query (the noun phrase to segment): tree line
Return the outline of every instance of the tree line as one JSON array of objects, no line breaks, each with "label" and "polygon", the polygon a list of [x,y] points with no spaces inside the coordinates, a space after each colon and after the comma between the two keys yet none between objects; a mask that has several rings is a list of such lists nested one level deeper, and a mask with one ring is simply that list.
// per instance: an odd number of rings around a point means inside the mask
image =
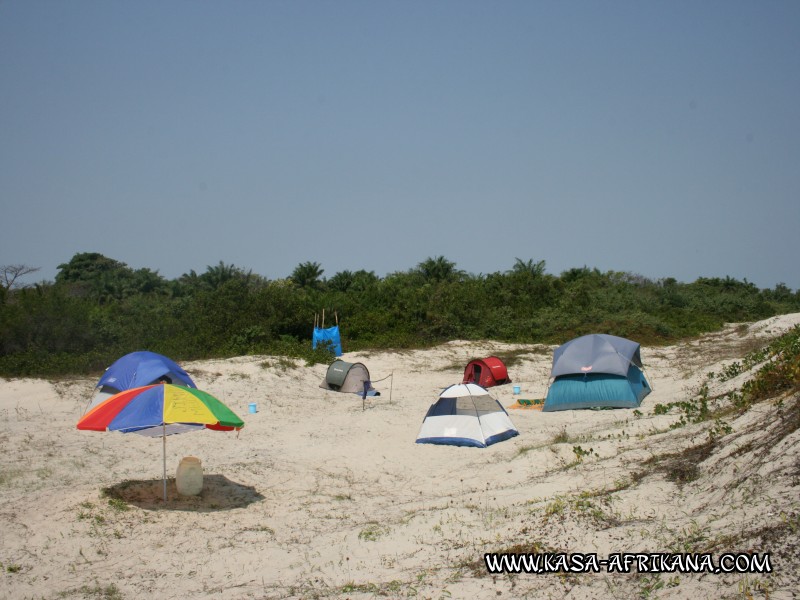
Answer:
[{"label": "tree line", "polygon": [[800,293],[778,283],[773,289],[759,289],[752,283],[731,278],[700,278],[689,284],[670,278],[652,280],[629,272],[604,272],[588,267],[573,268],[556,275],[546,273],[545,262],[517,259],[508,271],[476,275],[465,272],[443,256],[431,257],[412,268],[380,277],[370,270],[341,271],[328,278],[319,262],[300,263],[288,278],[271,280],[222,261],[199,274],[192,271],[170,281],[151,269],[135,269],[97,253],[79,253],[60,266],[54,281],[22,286],[21,277],[37,270],[23,265],[0,266],[0,376],[49,376],[96,373],[122,355],[135,350],[147,349],[181,360],[254,354],[269,354],[302,358],[311,363],[331,360],[327,349],[310,349],[315,313],[338,314],[344,350],[422,348],[455,339],[559,344],[585,333],[610,333],[648,344],[665,343],[717,329],[727,322],[751,321],[800,310]]}]

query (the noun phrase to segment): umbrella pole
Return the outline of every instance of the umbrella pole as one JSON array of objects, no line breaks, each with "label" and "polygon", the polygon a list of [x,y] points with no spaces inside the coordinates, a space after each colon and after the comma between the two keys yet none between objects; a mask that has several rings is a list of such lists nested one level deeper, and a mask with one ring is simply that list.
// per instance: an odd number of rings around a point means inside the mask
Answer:
[{"label": "umbrella pole", "polygon": [[167,491],[166,468],[166,444],[165,423],[162,423],[162,446],[163,468],[163,498],[165,503],[167,500]]}]

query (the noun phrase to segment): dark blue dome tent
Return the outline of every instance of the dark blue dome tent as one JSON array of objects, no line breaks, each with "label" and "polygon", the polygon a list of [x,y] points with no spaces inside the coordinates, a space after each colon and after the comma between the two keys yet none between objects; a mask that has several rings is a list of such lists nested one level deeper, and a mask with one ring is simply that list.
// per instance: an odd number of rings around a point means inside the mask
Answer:
[{"label": "dark blue dome tent", "polygon": [[196,388],[195,383],[185,370],[172,360],[158,353],[147,351],[136,351],[123,356],[110,365],[101,377],[95,387],[97,391],[89,406],[90,409],[119,392],[156,383],[160,381],[188,387]]},{"label": "dark blue dome tent", "polygon": [[651,387],[643,372],[639,343],[623,338],[606,334],[590,334],[572,340],[557,348],[554,352],[550,383],[542,412],[577,409],[610,407],[615,408],[637,408],[650,392]]}]

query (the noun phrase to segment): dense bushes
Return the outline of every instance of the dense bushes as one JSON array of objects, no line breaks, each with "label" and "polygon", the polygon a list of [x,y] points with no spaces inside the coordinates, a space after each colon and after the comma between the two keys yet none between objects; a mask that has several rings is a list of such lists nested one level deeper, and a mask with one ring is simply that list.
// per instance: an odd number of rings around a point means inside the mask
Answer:
[{"label": "dense bushes", "polygon": [[315,312],[338,313],[345,349],[422,347],[452,339],[489,339],[528,343],[561,343],[578,335],[593,332],[611,333],[651,344],[699,334],[732,321],[749,321],[800,310],[800,295],[780,284],[773,290],[760,290],[752,284],[729,278],[702,278],[688,284],[669,279],[654,281],[632,274],[577,267],[556,276],[545,273],[544,262],[516,261],[511,270],[485,275],[468,275],[443,257],[430,258],[411,270],[380,277],[365,271],[343,271],[326,280],[318,263],[301,263],[288,279],[271,281],[223,262],[200,274],[191,272],[176,280],[167,280],[149,269],[131,270],[124,264],[94,253],[79,254],[61,267],[55,281],[20,289],[0,289],[0,376],[84,373],[100,369],[122,354],[142,348],[160,352],[179,360],[261,353],[289,355],[313,361],[326,360],[325,354],[311,353],[310,342]]}]

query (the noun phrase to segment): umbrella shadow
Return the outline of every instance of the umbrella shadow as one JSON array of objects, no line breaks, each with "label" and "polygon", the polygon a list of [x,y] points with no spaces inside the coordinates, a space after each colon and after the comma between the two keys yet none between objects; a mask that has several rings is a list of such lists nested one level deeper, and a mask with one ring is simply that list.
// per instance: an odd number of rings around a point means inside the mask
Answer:
[{"label": "umbrella shadow", "polygon": [[255,488],[234,482],[222,475],[210,474],[203,477],[203,489],[198,496],[185,496],[178,494],[174,477],[167,480],[167,502],[163,501],[163,479],[139,480],[127,480],[109,487],[102,488],[102,495],[108,498],[118,500],[148,510],[170,510],[204,512],[212,512],[243,508],[264,499],[263,495],[257,492]]}]

